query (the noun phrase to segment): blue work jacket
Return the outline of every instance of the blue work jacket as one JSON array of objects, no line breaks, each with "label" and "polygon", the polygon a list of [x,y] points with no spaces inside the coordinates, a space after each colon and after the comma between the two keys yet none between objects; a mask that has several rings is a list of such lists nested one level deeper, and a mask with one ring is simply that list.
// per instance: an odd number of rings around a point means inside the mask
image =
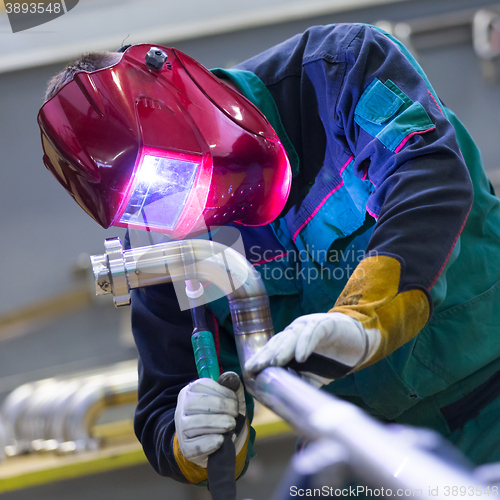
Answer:
[{"label": "blue work jacket", "polygon": [[[218,77],[231,79],[240,92],[260,108],[278,133],[292,163],[293,179],[290,196],[280,217],[270,225],[254,228],[240,227],[246,255],[262,276],[269,295],[275,331],[283,330],[297,316],[339,308],[342,312],[358,314],[352,295],[341,297],[357,266],[375,257],[396,263],[397,273],[388,272],[386,281],[395,280],[395,299],[382,310],[373,309],[378,319],[387,315],[389,344],[399,327],[406,329],[405,318],[416,318],[417,331],[396,341],[375,363],[331,384],[324,389],[348,399],[381,419],[429,426],[446,435],[473,418],[482,402],[477,390],[488,386],[491,402],[493,381],[500,366],[500,330],[495,321],[500,274],[500,207],[482,168],[479,153],[463,126],[439,99],[419,66],[401,44],[376,28],[358,23],[314,27],[229,70],[213,70]],[[197,377],[190,341],[191,323],[189,312],[180,312],[171,286],[165,285],[133,291],[133,329],[140,356],[139,402],[135,422],[136,432],[152,465],[162,474],[187,482],[173,457],[174,413],[179,389]],[[209,322],[217,334],[222,368],[239,371],[226,298],[210,302]],[[365,268],[380,277],[389,267]],[[416,312],[411,310],[413,300],[421,305]],[[250,419],[253,411],[248,398]]]}]

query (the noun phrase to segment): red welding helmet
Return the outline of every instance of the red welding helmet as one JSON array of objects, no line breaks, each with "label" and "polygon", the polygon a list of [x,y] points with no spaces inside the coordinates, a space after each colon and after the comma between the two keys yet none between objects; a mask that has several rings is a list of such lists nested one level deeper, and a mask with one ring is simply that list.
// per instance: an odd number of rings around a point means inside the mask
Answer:
[{"label": "red welding helmet", "polygon": [[83,209],[103,227],[118,226],[139,228],[165,233],[174,238],[181,238],[210,227],[234,223],[252,226],[264,225],[275,219],[283,209],[290,190],[291,170],[284,148],[264,115],[242,95],[223,83],[193,59],[176,49],[142,44],[127,48],[118,64],[92,72],[80,71],[41,107],[38,117],[44,154],[44,164]]}]

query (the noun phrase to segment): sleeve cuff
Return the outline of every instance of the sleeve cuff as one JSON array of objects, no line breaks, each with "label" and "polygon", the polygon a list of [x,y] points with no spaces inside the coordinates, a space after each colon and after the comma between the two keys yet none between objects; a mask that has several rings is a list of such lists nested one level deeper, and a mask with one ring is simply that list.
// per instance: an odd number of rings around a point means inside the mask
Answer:
[{"label": "sleeve cuff", "polygon": [[173,440],[173,450],[175,459],[179,468],[181,472],[189,483],[193,484],[197,484],[207,480],[207,473],[206,469],[199,466],[185,458],[181,451],[177,436],[175,433]]}]

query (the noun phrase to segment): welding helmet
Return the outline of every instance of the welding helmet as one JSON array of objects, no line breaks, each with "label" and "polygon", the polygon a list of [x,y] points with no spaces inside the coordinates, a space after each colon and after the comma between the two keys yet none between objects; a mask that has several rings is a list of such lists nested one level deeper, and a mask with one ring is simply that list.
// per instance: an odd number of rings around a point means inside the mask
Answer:
[{"label": "welding helmet", "polygon": [[274,220],[284,207],[291,185],[291,168],[282,144],[266,118],[253,104],[190,57],[176,49],[142,44],[128,47],[117,64],[91,72],[80,71],[42,106],[38,115],[45,165],[81,207],[103,227],[116,226],[139,228],[165,233],[174,238],[182,238],[210,227],[233,223],[251,226],[264,225]]}]

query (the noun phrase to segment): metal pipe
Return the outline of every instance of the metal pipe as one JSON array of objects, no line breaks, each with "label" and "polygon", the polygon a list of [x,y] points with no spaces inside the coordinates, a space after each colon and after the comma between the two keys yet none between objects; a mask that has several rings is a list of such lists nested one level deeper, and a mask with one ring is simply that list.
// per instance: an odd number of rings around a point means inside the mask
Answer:
[{"label": "metal pipe", "polygon": [[[253,378],[244,373],[246,386],[255,397],[282,418],[297,428],[305,438],[314,440],[329,438],[347,446],[365,477],[382,483],[390,488],[422,491],[421,497],[431,497],[430,488],[438,487],[441,498],[444,486],[473,487],[480,485],[470,471],[452,465],[418,448],[413,439],[403,439],[365,414],[357,407],[318,390],[283,368],[269,367]],[[178,280],[197,279],[210,281],[221,289],[228,297],[240,363],[243,367],[247,359],[260,349],[273,333],[269,303],[261,277],[243,256],[230,248],[207,240],[185,240],[118,252],[119,239],[114,239],[106,245],[113,247],[112,252],[92,258],[97,290],[99,294],[114,293],[116,306],[124,305],[123,290]],[[119,259],[121,264],[112,266],[109,259]],[[120,270],[114,275],[113,268]],[[115,291],[116,282],[120,290]]]},{"label": "metal pipe", "polygon": [[[113,294],[115,306],[119,307],[130,303],[130,289],[175,281],[197,279],[212,282],[228,297],[233,324],[237,349],[241,365],[263,346],[274,333],[272,323],[268,297],[260,275],[242,255],[233,249],[216,242],[204,240],[190,240],[176,241],[149,246],[117,251],[121,246],[120,238],[112,238],[105,241],[105,254],[91,257],[96,286],[97,295]],[[123,292],[128,289],[128,296]]]},{"label": "metal pipe", "polygon": [[24,444],[25,451],[42,451],[41,443],[44,439],[45,431],[44,433],[45,422],[50,414],[51,402],[55,395],[59,395],[61,382],[54,379],[48,379],[38,383],[36,388],[33,393],[27,401],[26,409],[16,422],[18,441]]},{"label": "metal pipe", "polygon": [[20,386],[10,393],[4,401],[0,410],[0,414],[4,422],[7,436],[5,450],[6,456],[13,456],[27,452],[30,448],[30,443],[23,439],[20,430],[20,423],[29,405],[30,398],[35,391],[38,384],[34,383],[28,383]]},{"label": "metal pipe", "polygon": [[39,381],[21,386],[8,395],[1,408],[0,415],[5,423],[7,436],[5,451],[8,456],[18,455],[22,453],[33,452],[57,451],[63,453],[83,451],[97,449],[98,443],[92,433],[92,429],[99,415],[104,409],[113,406],[136,403],[138,380],[136,361],[132,363],[119,363],[110,369],[88,372]]},{"label": "metal pipe", "polygon": [[91,430],[100,414],[106,407],[135,403],[137,402],[137,393],[138,379],[137,370],[105,376],[96,376],[87,381],[75,394],[66,410],[60,429],[61,434],[57,437],[62,441],[58,449],[61,453],[88,451],[97,449],[99,445],[98,441],[92,436]]},{"label": "metal pipe", "polygon": [[396,492],[397,489],[421,491],[420,496],[429,497],[431,489],[440,493],[436,498],[444,497],[446,486],[474,488],[483,482],[476,479],[470,470],[445,461],[436,455],[418,447],[421,441],[432,441],[438,445],[443,440],[438,434],[430,431],[407,428],[402,426],[387,426],[366,415],[361,409],[330,394],[320,391],[283,368],[268,367],[254,378],[246,380],[246,387],[262,403],[299,430],[300,434],[312,440],[330,439],[346,447],[349,451],[350,464],[367,483],[382,485]]},{"label": "metal pipe", "polygon": [[46,416],[44,428],[43,441],[41,444],[40,450],[50,451],[59,449],[64,440],[62,434],[62,430],[67,411],[67,409],[71,406],[71,402],[77,392],[84,383],[84,379],[78,377],[62,382],[58,391],[59,395],[54,394],[50,402],[50,413]]}]

